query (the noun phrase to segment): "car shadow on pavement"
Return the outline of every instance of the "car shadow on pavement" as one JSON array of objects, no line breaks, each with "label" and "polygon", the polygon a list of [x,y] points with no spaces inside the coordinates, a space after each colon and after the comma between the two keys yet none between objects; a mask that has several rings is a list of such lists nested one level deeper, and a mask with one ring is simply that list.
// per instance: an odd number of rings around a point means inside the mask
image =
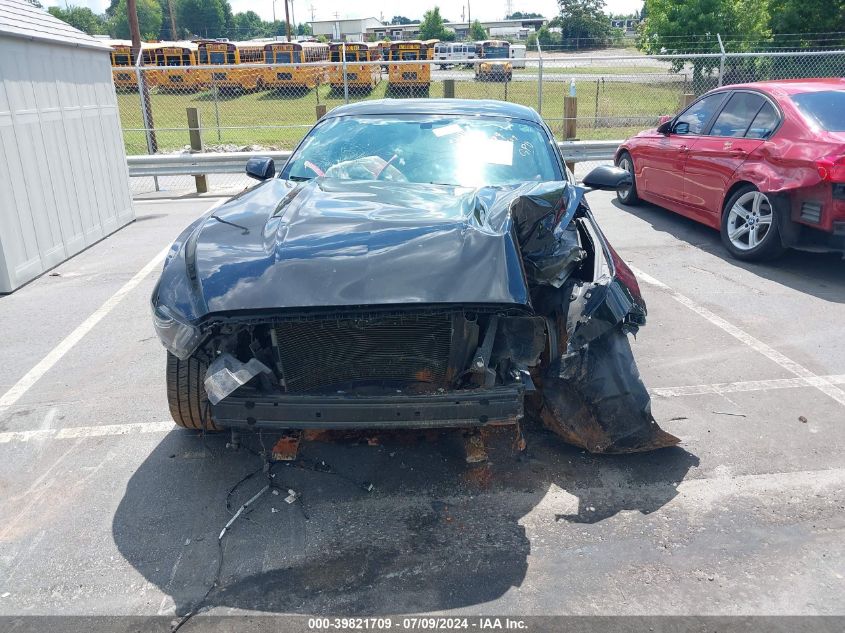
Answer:
[{"label": "car shadow on pavement", "polygon": [[[677,496],[677,487],[699,460],[681,447],[625,456],[594,456],[565,444],[542,429],[526,430],[527,451],[515,452],[512,429],[493,430],[487,442],[490,459],[486,464],[466,464],[460,434],[410,431],[353,436],[301,444],[298,462],[273,465],[274,480],[283,488],[280,494],[266,493],[234,523],[218,548],[218,535],[233,513],[268,482],[263,472],[245,481],[228,496],[234,485],[263,464],[255,453],[226,449],[226,435],[202,437],[184,430],[171,432],[131,477],[113,520],[113,536],[121,554],[144,578],[173,599],[162,601],[162,612],[182,614],[202,605],[272,612],[311,614],[377,615],[446,610],[491,602],[523,582],[528,568],[531,526],[540,521],[544,533],[560,531],[561,549],[565,549],[567,522],[595,523],[627,509],[650,514]],[[220,584],[202,601],[217,576],[221,550]],[[286,503],[287,488],[300,495],[294,503]],[[258,448],[256,437],[244,443]],[[530,513],[529,534],[523,523]],[[264,446],[272,445],[273,437],[265,437]]]},{"label": "car shadow on pavement", "polygon": [[774,261],[758,263],[743,262],[730,256],[721,242],[719,232],[698,222],[652,204],[643,202],[635,206],[625,206],[615,199],[611,202],[615,207],[647,222],[657,231],[670,234],[677,239],[690,244],[720,258],[730,265],[749,271],[759,276],[804,293],[832,302],[845,303],[845,262],[839,253],[819,253],[790,250]]}]

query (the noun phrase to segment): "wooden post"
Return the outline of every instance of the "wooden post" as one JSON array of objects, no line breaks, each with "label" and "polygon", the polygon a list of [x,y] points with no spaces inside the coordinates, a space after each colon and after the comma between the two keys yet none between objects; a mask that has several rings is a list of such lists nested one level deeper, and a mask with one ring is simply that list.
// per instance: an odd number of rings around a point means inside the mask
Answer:
[{"label": "wooden post", "polygon": [[317,104],[316,107],[316,116],[317,120],[319,120],[324,116],[325,116],[327,110],[327,106],[324,104]]},{"label": "wooden post", "polygon": [[[577,136],[577,97],[564,96],[564,127],[563,131],[564,140],[574,140]],[[567,162],[567,166],[574,174],[574,162]]]},{"label": "wooden post", "polygon": [[455,79],[445,79],[444,82],[444,98],[455,98]]},{"label": "wooden post", "polygon": [[686,93],[682,95],[681,109],[683,109],[690,105],[695,99],[695,94],[690,93]]},{"label": "wooden post", "polygon": [[[189,133],[190,144],[192,151],[202,152],[203,148],[201,133],[201,121],[200,114],[197,108],[187,108],[187,114]],[[198,175],[194,177],[197,193],[204,193],[208,192],[207,179],[207,175]]]}]

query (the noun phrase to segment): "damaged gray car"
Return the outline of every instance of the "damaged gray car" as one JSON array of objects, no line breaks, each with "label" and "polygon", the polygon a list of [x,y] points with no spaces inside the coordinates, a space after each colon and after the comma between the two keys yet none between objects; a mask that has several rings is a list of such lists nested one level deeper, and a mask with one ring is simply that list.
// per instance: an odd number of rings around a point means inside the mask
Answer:
[{"label": "damaged gray car", "polygon": [[308,133],[277,176],[271,158],[250,159],[246,172],[261,182],[196,220],[174,242],[152,296],[154,324],[167,353],[168,400],[176,424],[193,429],[262,429],[267,430],[473,427],[540,421],[568,442],[597,453],[643,451],[676,444],[678,439],[659,429],[651,414],[649,397],[636,368],[627,336],[645,324],[646,310],[636,279],[604,237],[583,196],[589,189],[617,190],[629,175],[612,167],[596,167],[578,187],[567,170],[553,135],[535,111],[525,107],[496,101],[413,99],[363,102],[334,109]]}]

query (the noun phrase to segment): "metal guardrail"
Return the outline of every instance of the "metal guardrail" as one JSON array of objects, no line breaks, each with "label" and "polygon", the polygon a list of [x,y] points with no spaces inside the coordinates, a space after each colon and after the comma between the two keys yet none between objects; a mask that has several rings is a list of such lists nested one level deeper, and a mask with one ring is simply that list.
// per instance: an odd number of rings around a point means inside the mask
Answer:
[{"label": "metal guardrail", "polygon": [[[185,175],[190,176],[243,173],[248,159],[257,156],[266,156],[274,159],[279,167],[290,157],[292,151],[263,151],[261,152],[228,152],[165,154],[128,156],[127,161],[130,177],[156,177]],[[558,143],[565,161],[574,163],[578,162],[612,160],[621,141],[570,141]]]},{"label": "metal guardrail", "polygon": [[212,174],[231,174],[244,172],[247,160],[256,156],[264,156],[272,158],[280,165],[288,159],[292,152],[288,151],[237,152],[188,153],[174,154],[136,155],[127,157],[127,161],[130,177],[142,177],[177,176],[181,175],[196,176]]}]

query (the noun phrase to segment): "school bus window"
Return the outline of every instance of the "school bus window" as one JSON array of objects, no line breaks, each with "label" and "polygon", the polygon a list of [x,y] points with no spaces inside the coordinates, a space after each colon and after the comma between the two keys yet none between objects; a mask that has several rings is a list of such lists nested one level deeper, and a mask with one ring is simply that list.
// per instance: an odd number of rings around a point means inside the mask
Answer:
[{"label": "school bus window", "polygon": [[127,54],[119,54],[117,53],[113,55],[113,65],[118,66],[127,66],[131,65],[130,62],[130,56]]}]

